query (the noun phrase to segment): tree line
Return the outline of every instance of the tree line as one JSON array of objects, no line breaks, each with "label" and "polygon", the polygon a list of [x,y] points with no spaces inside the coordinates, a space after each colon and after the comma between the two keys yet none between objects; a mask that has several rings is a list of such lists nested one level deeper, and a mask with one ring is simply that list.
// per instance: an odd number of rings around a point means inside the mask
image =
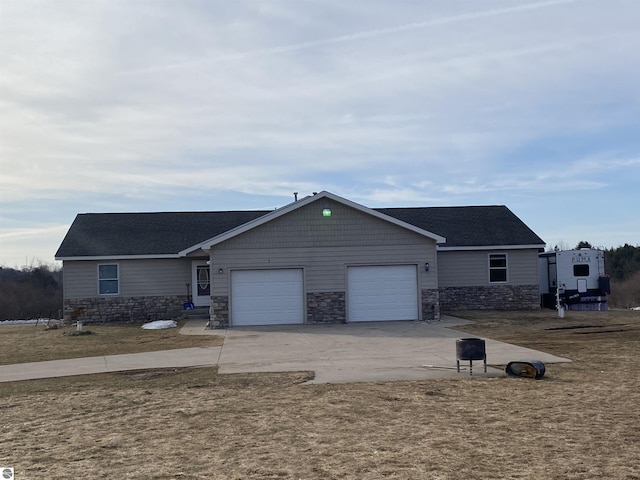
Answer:
[{"label": "tree line", "polygon": [[640,248],[625,244],[626,245],[612,249],[605,249],[605,269],[612,279],[620,281],[628,280],[640,272]]},{"label": "tree line", "polygon": [[[610,276],[612,280],[621,281],[629,280],[632,277],[640,272],[640,246],[632,246],[626,243],[622,246],[608,249],[604,248],[605,258],[605,272]],[[586,241],[580,241],[574,249],[590,248],[594,248],[590,242]],[[562,250],[557,245],[554,249],[555,251]]]},{"label": "tree line", "polygon": [[[634,246],[626,244],[617,248],[604,249],[605,257],[605,272],[611,277],[611,294],[609,298],[609,305],[613,308],[628,308],[640,306],[640,246]],[[580,241],[575,249],[586,248],[592,248],[592,245],[586,241]]]},{"label": "tree line", "polygon": [[35,267],[28,267],[18,270],[12,268],[0,267],[0,320],[14,320],[40,318],[59,318],[63,303],[62,282],[62,269],[43,265]]},{"label": "tree line", "polygon": [[611,282],[612,292],[609,299],[610,306],[613,308],[623,308],[640,307],[640,247],[626,244],[623,246],[610,249],[605,249],[605,271],[611,276]]}]

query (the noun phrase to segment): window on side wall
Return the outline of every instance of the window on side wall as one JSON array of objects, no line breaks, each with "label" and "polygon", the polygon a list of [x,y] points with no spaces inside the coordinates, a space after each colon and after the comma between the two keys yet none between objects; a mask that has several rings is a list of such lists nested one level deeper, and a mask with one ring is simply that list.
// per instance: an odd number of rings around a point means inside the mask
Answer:
[{"label": "window on side wall", "polygon": [[508,281],[507,274],[507,254],[489,254],[489,279],[490,283],[504,283]]},{"label": "window on side wall", "polygon": [[99,295],[119,295],[119,269],[117,264],[102,264],[98,266],[98,291]]}]

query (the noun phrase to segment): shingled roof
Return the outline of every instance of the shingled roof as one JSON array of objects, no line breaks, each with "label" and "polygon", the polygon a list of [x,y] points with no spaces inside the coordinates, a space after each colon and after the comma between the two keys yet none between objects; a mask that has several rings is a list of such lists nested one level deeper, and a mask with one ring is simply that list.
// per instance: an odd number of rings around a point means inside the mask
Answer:
[{"label": "shingled roof", "polygon": [[[180,252],[260,217],[272,211],[222,211],[218,212],[109,213],[87,213],[77,215],[55,256],[59,258],[136,256],[176,256]],[[544,246],[544,242],[505,206],[471,206],[460,207],[381,208],[376,211],[446,238],[446,244],[442,247],[472,247],[530,245]]]},{"label": "shingled roof", "polygon": [[150,213],[87,213],[77,215],[56,254],[56,258],[75,257],[135,256],[142,255],[148,256],[173,255],[192,246],[264,215],[270,211],[223,211],[221,212],[172,212]]},{"label": "shingled roof", "polygon": [[531,245],[539,245],[544,248],[545,242],[505,206],[494,206],[435,207],[417,208],[382,208],[377,211],[418,227],[445,237],[447,241],[444,247],[473,247]]}]

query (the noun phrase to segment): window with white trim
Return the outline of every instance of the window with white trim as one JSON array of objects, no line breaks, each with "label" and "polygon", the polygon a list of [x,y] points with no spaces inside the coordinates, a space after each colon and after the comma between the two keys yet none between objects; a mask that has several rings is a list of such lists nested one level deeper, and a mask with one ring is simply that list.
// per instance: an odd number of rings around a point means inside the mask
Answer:
[{"label": "window with white trim", "polygon": [[98,267],[98,295],[119,295],[119,268],[118,264],[100,264]]},{"label": "window with white trim", "polygon": [[508,281],[507,272],[507,254],[489,254],[489,279],[490,283],[504,283]]}]

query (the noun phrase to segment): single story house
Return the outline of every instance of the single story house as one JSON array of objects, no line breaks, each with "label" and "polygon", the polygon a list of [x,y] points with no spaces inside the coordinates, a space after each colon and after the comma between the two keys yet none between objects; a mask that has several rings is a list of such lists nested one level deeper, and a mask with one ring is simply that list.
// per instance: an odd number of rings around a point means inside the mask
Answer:
[{"label": "single story house", "polygon": [[241,211],[78,214],[55,256],[63,262],[64,316],[84,321],[103,321],[169,318],[182,316],[187,301],[209,313],[213,326],[220,327],[250,325],[437,319],[441,310],[472,309],[539,309],[538,256],[546,244],[505,206],[434,207],[372,209],[328,192],[319,192],[272,211]]}]

